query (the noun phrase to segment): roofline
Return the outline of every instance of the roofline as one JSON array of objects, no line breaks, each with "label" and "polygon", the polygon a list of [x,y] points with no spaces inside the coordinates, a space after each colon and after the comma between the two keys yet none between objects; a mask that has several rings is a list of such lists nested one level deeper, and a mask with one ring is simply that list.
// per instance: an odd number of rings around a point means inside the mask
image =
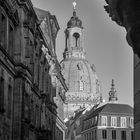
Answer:
[{"label": "roofline", "polygon": [[[88,116],[83,121],[85,121],[88,120],[96,116],[98,116],[102,114],[102,115],[104,114],[110,116],[112,113],[113,115],[118,115],[119,117],[120,115],[125,115],[125,116],[134,116],[134,114],[133,113],[113,113],[113,112],[102,112],[103,109],[104,109],[104,107],[105,107],[111,103],[108,103],[96,109],[96,110],[93,110],[98,112],[96,114],[88,118]],[[127,104],[116,104],[116,105],[125,105],[125,106],[128,106],[133,109],[134,108]],[[99,110],[100,108],[101,110]],[[91,112],[91,113],[93,113]],[[102,109],[101,108],[102,108]],[[99,110],[99,111],[98,110]],[[90,114],[89,114],[90,115]]]}]

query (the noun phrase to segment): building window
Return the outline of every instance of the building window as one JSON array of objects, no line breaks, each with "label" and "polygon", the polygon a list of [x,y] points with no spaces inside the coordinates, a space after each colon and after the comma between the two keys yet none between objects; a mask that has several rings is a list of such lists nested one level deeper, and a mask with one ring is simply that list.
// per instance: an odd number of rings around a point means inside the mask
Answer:
[{"label": "building window", "polygon": [[95,140],[97,139],[97,131],[95,129]]},{"label": "building window", "polygon": [[26,120],[30,121],[31,117],[30,119],[31,116],[30,111],[33,111],[31,110],[30,110],[29,103],[30,105],[29,101],[30,103],[29,95],[27,94],[25,94],[25,98],[24,96],[25,100],[24,112],[24,116]]},{"label": "building window", "polygon": [[31,122],[34,126],[35,122],[35,115],[34,106],[34,102],[31,98]]},{"label": "building window", "polygon": [[3,111],[4,107],[4,80],[1,76],[0,79],[0,113],[2,111],[3,113],[4,109]]},{"label": "building window", "polygon": [[8,87],[8,104],[7,117],[10,118],[11,118],[11,113],[12,99],[12,88],[10,84]]},{"label": "building window", "polygon": [[2,45],[2,47],[7,47],[5,46],[6,44],[6,31],[7,33],[6,29],[7,31],[6,26],[6,18],[2,13],[1,17],[0,21],[1,19],[1,26],[0,39],[0,45]]},{"label": "building window", "polygon": [[93,135],[94,137],[93,132],[93,130],[92,133],[92,140],[94,139]]},{"label": "building window", "polygon": [[86,133],[84,136],[84,140],[86,140]]},{"label": "building window", "polygon": [[8,41],[9,39],[8,50],[10,56],[13,56],[13,50],[14,52],[13,48],[14,44],[13,46],[14,40],[13,35],[15,34],[13,33],[14,31],[12,27],[13,26],[9,26],[9,37]]},{"label": "building window", "polygon": [[107,116],[101,116],[101,126],[107,126]]},{"label": "building window", "polygon": [[36,127],[39,127],[39,120],[40,116],[39,111],[39,106],[37,104],[35,107],[36,118],[35,122],[36,120],[35,124],[36,122]]},{"label": "building window", "polygon": [[121,127],[126,127],[126,117],[121,117]]},{"label": "building window", "polygon": [[102,137],[103,139],[107,139],[107,130],[102,130]]},{"label": "building window", "polygon": [[135,132],[131,131],[131,140],[134,140],[134,133]]},{"label": "building window", "polygon": [[132,117],[130,117],[130,127],[132,127],[133,129],[134,125],[134,118]]},{"label": "building window", "polygon": [[91,140],[91,133],[89,133],[89,140]]},{"label": "building window", "polygon": [[94,118],[92,118],[91,121],[91,125],[94,125]]},{"label": "building window", "polygon": [[85,90],[84,89],[84,82],[80,80],[79,83],[80,92],[81,91]]},{"label": "building window", "polygon": [[116,139],[116,130],[112,130],[112,139]]},{"label": "building window", "polygon": [[111,117],[111,126],[113,127],[117,127],[117,117]]},{"label": "building window", "polygon": [[79,37],[80,37],[79,33],[75,33],[74,32],[73,37],[75,37],[75,46],[78,47],[79,45]]},{"label": "building window", "polygon": [[121,140],[126,140],[126,131],[121,131]]}]

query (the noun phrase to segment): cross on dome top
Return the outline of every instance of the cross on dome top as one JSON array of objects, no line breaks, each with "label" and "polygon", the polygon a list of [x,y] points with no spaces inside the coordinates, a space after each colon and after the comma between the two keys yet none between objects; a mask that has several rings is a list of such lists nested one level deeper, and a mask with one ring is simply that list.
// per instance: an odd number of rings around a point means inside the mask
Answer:
[{"label": "cross on dome top", "polygon": [[72,2],[73,6],[73,14],[70,20],[68,21],[67,26],[69,28],[76,27],[76,26],[80,28],[84,28],[82,26],[82,22],[78,17],[76,14],[76,4],[77,6],[76,0],[74,0],[73,4]]},{"label": "cross on dome top", "polygon": [[76,8],[77,2],[76,4],[75,0],[73,3],[74,11]]}]

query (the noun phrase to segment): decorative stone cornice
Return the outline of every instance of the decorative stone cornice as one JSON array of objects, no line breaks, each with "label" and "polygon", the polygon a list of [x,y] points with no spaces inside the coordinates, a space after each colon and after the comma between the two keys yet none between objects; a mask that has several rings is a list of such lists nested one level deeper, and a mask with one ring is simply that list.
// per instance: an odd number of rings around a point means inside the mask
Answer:
[{"label": "decorative stone cornice", "polygon": [[16,27],[19,23],[19,20],[17,8],[18,8],[16,0],[0,0],[0,5],[2,5],[5,10],[9,16],[9,17],[13,22]]},{"label": "decorative stone cornice", "polygon": [[109,13],[109,15],[113,21],[114,21],[121,26],[125,27],[127,34],[126,38],[128,43],[133,49],[134,53],[138,55],[140,58],[140,40],[139,42],[140,34],[140,5],[140,1],[132,0],[106,0],[107,6],[105,6],[105,10]]},{"label": "decorative stone cornice", "polygon": [[17,0],[18,4],[21,6],[23,6],[29,10],[35,11],[33,9],[33,5],[31,1],[32,0]]}]

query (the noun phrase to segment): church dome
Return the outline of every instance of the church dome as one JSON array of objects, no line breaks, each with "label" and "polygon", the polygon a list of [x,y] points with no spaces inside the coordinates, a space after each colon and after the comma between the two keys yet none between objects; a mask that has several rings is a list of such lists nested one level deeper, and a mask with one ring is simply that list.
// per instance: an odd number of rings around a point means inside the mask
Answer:
[{"label": "church dome", "polygon": [[[74,97],[72,93],[76,94],[80,94],[75,97],[78,99],[72,99],[73,100],[79,101],[82,102],[82,101],[86,102],[92,102],[98,98],[99,96],[100,98],[100,86],[98,78],[95,70],[95,66],[93,65],[91,66],[86,59],[77,59],[71,58],[73,59],[66,59],[62,60],[61,64],[62,68],[62,73],[64,76],[67,85],[69,90],[67,91]],[[73,98],[71,97],[65,97],[70,100],[72,100],[69,98]],[[69,94],[68,96],[70,96]]]},{"label": "church dome", "polygon": [[84,47],[83,32],[82,22],[78,17],[75,10],[76,2],[73,3],[74,8],[73,15],[69,21],[68,20],[66,31],[65,29],[66,45],[64,52],[63,60],[61,61],[62,73],[65,79],[66,85],[67,83],[68,90],[65,95],[65,103],[66,103],[64,107],[64,115],[66,118],[70,116],[78,109],[82,107],[87,108],[89,108],[95,105],[100,103],[101,95],[101,90],[99,81],[96,73],[95,66],[93,65],[91,66],[86,59]]},{"label": "church dome", "polygon": [[77,27],[81,27],[82,29],[82,22],[78,17],[77,15],[76,17],[76,10],[75,12],[74,10],[73,15],[69,21],[68,20],[67,26],[68,28]]}]

